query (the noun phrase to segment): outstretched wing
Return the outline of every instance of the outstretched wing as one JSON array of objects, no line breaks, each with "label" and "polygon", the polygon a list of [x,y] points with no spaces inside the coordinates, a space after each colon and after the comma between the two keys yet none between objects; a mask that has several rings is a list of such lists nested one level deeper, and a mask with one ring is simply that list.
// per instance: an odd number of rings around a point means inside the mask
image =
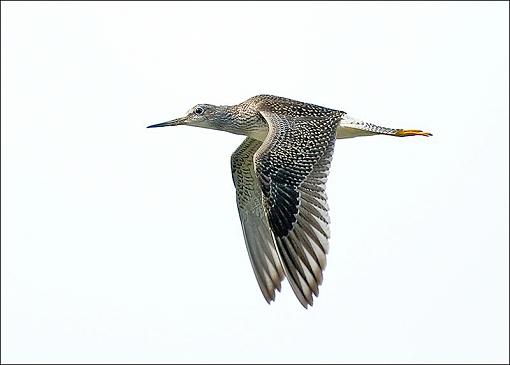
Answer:
[{"label": "outstretched wing", "polygon": [[269,132],[264,142],[254,156],[256,173],[259,179],[263,195],[263,201],[269,224],[274,235],[279,256],[283,264],[286,275],[298,299],[305,308],[313,303],[313,295],[318,296],[318,288],[322,281],[328,249],[329,229],[329,217],[325,186],[334,149],[337,125],[341,117],[341,112],[317,111],[312,110],[308,113],[300,113],[298,109],[293,115],[278,113],[270,108],[262,106],[259,111],[268,123]]},{"label": "outstretched wing", "polygon": [[238,209],[246,245],[252,266],[259,285],[265,299],[269,304],[275,297],[275,289],[280,291],[284,273],[276,249],[270,229],[262,207],[262,195],[258,181],[254,171],[253,160],[253,155],[261,145],[260,141],[247,137],[231,156],[231,166],[234,184],[236,188],[236,197]]}]

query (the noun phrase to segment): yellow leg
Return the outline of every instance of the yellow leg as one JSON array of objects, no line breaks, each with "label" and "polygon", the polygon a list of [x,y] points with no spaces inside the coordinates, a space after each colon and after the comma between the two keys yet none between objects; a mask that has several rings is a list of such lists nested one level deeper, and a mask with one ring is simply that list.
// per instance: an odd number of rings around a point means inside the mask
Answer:
[{"label": "yellow leg", "polygon": [[395,136],[401,137],[414,136],[419,135],[428,137],[433,135],[430,133],[419,130],[411,130],[399,129],[395,134]]}]

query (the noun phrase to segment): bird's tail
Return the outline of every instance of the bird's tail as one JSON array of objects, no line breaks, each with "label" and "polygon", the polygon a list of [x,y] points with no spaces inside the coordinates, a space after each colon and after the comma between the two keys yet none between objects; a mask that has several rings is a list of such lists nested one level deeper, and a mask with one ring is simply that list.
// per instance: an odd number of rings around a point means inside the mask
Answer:
[{"label": "bird's tail", "polygon": [[347,114],[344,114],[337,128],[337,132],[336,133],[337,139],[360,137],[360,136],[381,135],[387,135],[401,137],[421,135],[428,137],[433,134],[420,130],[394,129],[380,126],[370,123],[365,122],[359,119],[351,117]]}]

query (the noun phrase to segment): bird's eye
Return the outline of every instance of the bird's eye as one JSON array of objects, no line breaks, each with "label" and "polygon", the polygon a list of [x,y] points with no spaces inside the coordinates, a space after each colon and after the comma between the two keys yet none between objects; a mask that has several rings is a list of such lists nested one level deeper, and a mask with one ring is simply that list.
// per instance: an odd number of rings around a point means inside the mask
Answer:
[{"label": "bird's eye", "polygon": [[196,107],[194,113],[195,111],[195,114],[199,115],[203,114],[204,110],[202,107]]}]

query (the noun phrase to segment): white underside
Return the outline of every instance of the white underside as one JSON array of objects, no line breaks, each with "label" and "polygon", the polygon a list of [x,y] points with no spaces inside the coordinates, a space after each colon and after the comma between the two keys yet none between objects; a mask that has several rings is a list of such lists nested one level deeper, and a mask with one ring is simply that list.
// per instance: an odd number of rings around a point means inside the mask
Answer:
[{"label": "white underside", "polygon": [[[341,121],[337,128],[336,133],[336,139],[343,139],[359,137],[376,135],[377,133],[361,129],[362,127],[354,120],[349,118]],[[256,139],[260,141],[264,141],[266,137],[268,132],[268,128],[264,128],[259,130],[253,131],[249,134],[249,137]]]},{"label": "white underside", "polygon": [[268,129],[267,127],[254,131],[250,131],[249,135],[248,136],[255,139],[263,142],[265,139],[268,133]]},{"label": "white underside", "polygon": [[364,130],[354,128],[346,126],[339,125],[337,128],[336,133],[336,138],[339,139],[353,138],[355,137],[370,136],[378,134],[376,133]]},{"label": "white underside", "polygon": [[344,114],[337,128],[336,134],[336,138],[339,139],[351,138],[365,136],[370,136],[378,134],[364,129],[364,124],[365,124],[362,120],[352,117],[347,114]]}]

